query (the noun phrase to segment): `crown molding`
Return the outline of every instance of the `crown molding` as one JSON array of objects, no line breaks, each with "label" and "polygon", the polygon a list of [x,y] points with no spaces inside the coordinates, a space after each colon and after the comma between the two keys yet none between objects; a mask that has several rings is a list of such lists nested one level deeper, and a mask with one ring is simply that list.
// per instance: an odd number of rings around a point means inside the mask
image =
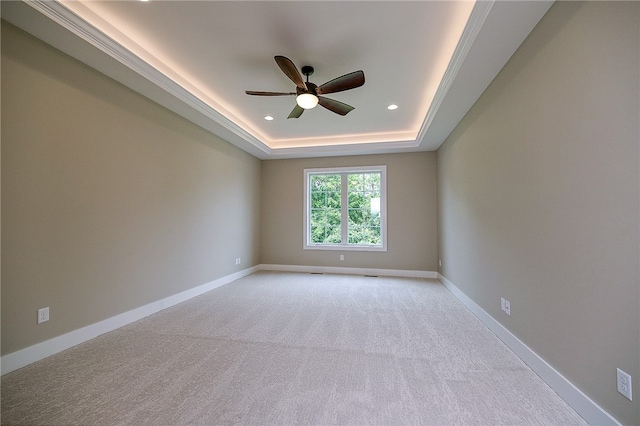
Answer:
[{"label": "crown molding", "polygon": [[514,1],[477,0],[458,44],[417,137],[417,142],[422,150],[437,150],[510,59],[519,47],[553,4],[555,0],[541,0],[525,2]]},{"label": "crown molding", "polygon": [[[332,156],[437,150],[553,3],[549,0],[530,2],[503,2],[492,0],[478,0],[475,4],[463,33],[415,139],[381,142],[294,147],[287,148],[271,146],[232,120],[231,114],[213,106],[132,52],[58,1],[42,0],[2,1],[2,18],[75,58],[259,159]],[[507,34],[500,30],[509,23]]]},{"label": "crown molding", "polygon": [[384,142],[364,143],[333,145],[285,148],[271,149],[269,153],[270,159],[303,158],[322,157],[360,155],[382,154],[420,151],[417,141],[396,141],[394,142]]},{"label": "crown molding", "polygon": [[488,0],[486,1],[477,1],[474,6],[468,21],[450,62],[446,70],[416,138],[417,144],[423,140],[456,77],[482,28],[496,0]]},{"label": "crown molding", "polygon": [[[122,83],[177,113],[187,119],[224,138],[233,144],[260,158],[268,156],[271,149],[264,143],[201,99],[79,16],[58,1],[42,0],[23,0],[19,2],[3,2],[3,18],[41,39]],[[113,64],[105,65],[104,59],[96,58],[95,52],[80,52],[83,46],[76,43],[71,45],[63,43],[68,40],[68,35],[61,33],[60,29],[66,30],[92,47],[134,73],[138,78],[123,75],[122,70],[114,70]],[[147,88],[140,90],[140,78],[162,90],[163,95],[154,94],[148,84],[141,86]],[[34,16],[25,5],[58,26],[53,26]]]}]

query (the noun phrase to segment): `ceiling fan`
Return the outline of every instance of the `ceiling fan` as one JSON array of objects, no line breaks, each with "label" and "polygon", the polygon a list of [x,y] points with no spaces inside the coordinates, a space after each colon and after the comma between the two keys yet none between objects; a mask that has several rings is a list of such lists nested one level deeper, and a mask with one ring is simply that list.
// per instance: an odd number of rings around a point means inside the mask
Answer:
[{"label": "ceiling fan", "polygon": [[339,101],[321,96],[327,94],[348,90],[362,86],[365,81],[363,70],[356,71],[336,78],[318,86],[313,83],[309,82],[309,76],[314,73],[314,68],[310,66],[303,66],[301,70],[303,74],[307,77],[306,83],[292,61],[284,56],[275,56],[274,59],[284,74],[296,84],[296,92],[278,92],[246,91],[245,93],[249,95],[262,96],[283,96],[296,95],[296,105],[287,118],[299,118],[305,110],[313,108],[318,104],[331,111],[343,116],[352,111],[354,107]]}]

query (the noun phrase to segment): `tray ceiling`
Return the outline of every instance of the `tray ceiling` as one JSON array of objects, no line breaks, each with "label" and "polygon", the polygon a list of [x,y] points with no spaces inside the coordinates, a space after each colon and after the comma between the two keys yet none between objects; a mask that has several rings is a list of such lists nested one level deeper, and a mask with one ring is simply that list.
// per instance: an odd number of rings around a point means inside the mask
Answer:
[{"label": "tray ceiling", "polygon": [[[549,8],[552,2],[394,1],[154,1],[68,1],[2,2],[2,17],[7,20],[258,157],[271,158],[436,150]],[[366,81],[363,87],[326,96],[356,107],[347,116],[340,116],[318,106],[296,119],[286,119],[295,104],[295,96],[259,97],[245,95],[244,90],[293,92],[296,86],[282,73],[273,59],[274,55],[288,56],[299,68],[309,64],[316,69],[310,80],[319,85],[341,75],[363,69]],[[399,106],[394,110],[386,109],[391,103]]]}]

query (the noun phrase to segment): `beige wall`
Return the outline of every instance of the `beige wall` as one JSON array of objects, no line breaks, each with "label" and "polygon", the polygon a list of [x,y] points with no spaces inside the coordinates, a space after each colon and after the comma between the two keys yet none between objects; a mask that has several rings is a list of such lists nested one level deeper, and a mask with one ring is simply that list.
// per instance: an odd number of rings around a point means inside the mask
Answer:
[{"label": "beige wall", "polygon": [[[424,153],[281,160],[262,161],[262,216],[261,263],[270,264],[370,268],[406,270],[436,271],[437,255],[436,157],[434,152]],[[387,202],[388,252],[370,252],[303,250],[303,199],[304,181],[303,172],[304,168],[374,165],[387,165]],[[345,260],[339,261],[339,254],[344,254]]]},{"label": "beige wall", "polygon": [[[628,372],[640,385],[639,182],[640,2],[557,2],[438,152],[439,254],[443,262],[442,274],[614,417],[626,424],[640,424],[639,393],[632,402],[616,392],[616,366]],[[511,317],[500,312],[500,296],[511,301]]]},{"label": "beige wall", "polygon": [[[440,150],[434,153],[260,161],[6,24],[2,23],[2,351],[3,355],[260,263],[436,271],[438,257],[444,262],[440,272],[616,418],[627,424],[640,424],[639,397],[631,403],[615,391],[616,366],[640,379],[640,281],[639,70],[639,3],[567,3],[556,4]],[[386,164],[388,168],[388,252],[344,252],[346,261],[338,261],[339,251],[302,250],[303,168]],[[49,305],[52,321],[36,326],[36,309]],[[498,309],[501,295],[513,303],[510,318]],[[244,260],[238,268],[233,262],[237,256]]]},{"label": "beige wall", "polygon": [[[2,353],[6,354],[208,282],[258,263],[259,257],[260,161],[9,25],[2,22]],[[36,326],[36,310],[49,305],[51,321]],[[235,266],[235,257],[242,257],[242,265]]]}]

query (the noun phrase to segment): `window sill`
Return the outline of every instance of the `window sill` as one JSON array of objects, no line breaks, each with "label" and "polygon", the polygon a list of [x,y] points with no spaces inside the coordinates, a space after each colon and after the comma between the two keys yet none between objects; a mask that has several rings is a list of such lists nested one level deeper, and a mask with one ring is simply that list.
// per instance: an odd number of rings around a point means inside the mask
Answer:
[{"label": "window sill", "polygon": [[386,246],[363,246],[355,245],[333,244],[326,244],[308,245],[304,244],[303,249],[308,250],[315,250],[338,251],[359,251],[366,252],[370,251],[381,252],[386,252],[387,250]]}]

